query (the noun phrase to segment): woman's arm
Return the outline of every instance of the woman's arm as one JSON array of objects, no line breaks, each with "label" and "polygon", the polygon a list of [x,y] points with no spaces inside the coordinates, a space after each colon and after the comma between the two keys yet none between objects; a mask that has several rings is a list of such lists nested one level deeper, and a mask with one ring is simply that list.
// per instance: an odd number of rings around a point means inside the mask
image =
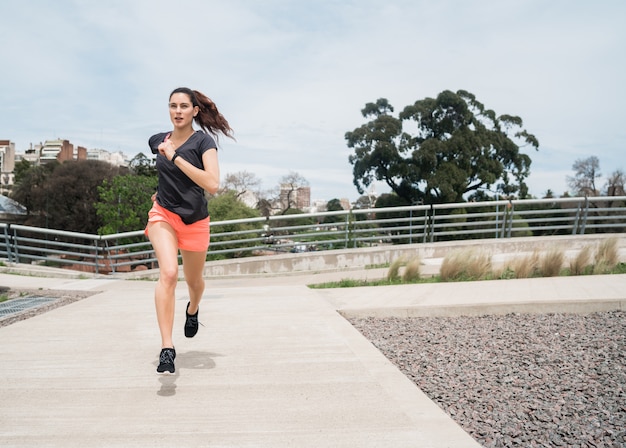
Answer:
[{"label": "woman's arm", "polygon": [[197,168],[192,164],[188,162],[181,157],[176,157],[174,161],[175,165],[194,182],[210,194],[215,194],[219,188],[220,174],[216,147],[203,152],[202,158],[204,169]]}]

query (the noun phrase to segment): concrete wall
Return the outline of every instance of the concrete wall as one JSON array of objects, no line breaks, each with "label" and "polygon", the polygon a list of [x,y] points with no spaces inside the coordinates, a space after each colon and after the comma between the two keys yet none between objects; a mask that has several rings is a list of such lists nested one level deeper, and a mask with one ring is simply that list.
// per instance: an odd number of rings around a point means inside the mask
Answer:
[{"label": "concrete wall", "polygon": [[344,270],[354,270],[387,264],[399,257],[411,258],[418,256],[423,260],[444,258],[448,252],[471,248],[484,251],[499,258],[555,248],[563,249],[567,256],[572,256],[584,247],[590,245],[594,246],[607,238],[618,237],[623,261],[626,256],[626,234],[604,234],[602,235],[583,235],[540,237],[528,237],[444,242],[436,243],[421,243],[409,245],[388,245],[367,248],[284,254],[207,262],[205,269],[205,277],[217,277],[247,275],[278,275]]}]

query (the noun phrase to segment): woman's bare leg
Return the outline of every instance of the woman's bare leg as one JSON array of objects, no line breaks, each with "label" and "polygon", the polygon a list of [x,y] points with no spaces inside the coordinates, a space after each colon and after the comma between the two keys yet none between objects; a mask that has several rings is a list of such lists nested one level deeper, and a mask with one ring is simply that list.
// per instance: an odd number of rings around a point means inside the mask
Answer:
[{"label": "woman's bare leg", "polygon": [[157,318],[162,340],[162,348],[174,348],[172,336],[175,308],[175,291],[178,279],[178,242],[174,231],[170,225],[165,222],[155,222],[149,224],[148,235],[156,254],[159,266],[159,278],[155,290],[155,302]]},{"label": "woman's bare leg", "polygon": [[197,252],[193,251],[181,250],[183,262],[183,270],[189,293],[190,301],[188,313],[193,315],[197,312],[205,287],[205,283],[203,277],[207,251]]}]

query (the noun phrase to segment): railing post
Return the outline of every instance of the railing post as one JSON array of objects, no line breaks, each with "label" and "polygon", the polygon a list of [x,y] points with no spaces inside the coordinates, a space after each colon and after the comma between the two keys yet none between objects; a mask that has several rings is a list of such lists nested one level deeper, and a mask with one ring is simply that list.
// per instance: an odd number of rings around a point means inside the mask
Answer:
[{"label": "railing post", "polygon": [[411,209],[410,208],[410,212],[409,231],[409,244],[412,244],[412,236],[413,218],[412,220],[413,212],[412,214],[413,210]]},{"label": "railing post", "polygon": [[98,238],[94,240],[95,251],[94,264],[94,266],[95,274],[99,274],[99,268],[98,257],[99,249]]},{"label": "railing post", "polygon": [[422,243],[425,243],[428,236],[428,227],[429,223],[428,216],[428,209],[425,209],[424,212],[424,232],[422,235]]},{"label": "railing post", "polygon": [[507,238],[510,238],[511,236],[512,227],[514,210],[514,205],[510,199],[509,201],[509,219],[507,233]]},{"label": "railing post", "polygon": [[576,235],[578,232],[579,221],[581,212],[581,205],[579,201],[578,206],[572,227],[572,235]]},{"label": "railing post", "polygon": [[496,209],[495,214],[496,212],[495,219],[495,238],[498,239],[499,227],[499,200],[498,193],[496,193]]},{"label": "railing post", "polygon": [[581,230],[580,234],[585,234],[587,218],[588,216],[589,205],[589,201],[588,196],[585,196],[584,205],[584,210],[583,214]]},{"label": "railing post", "polygon": [[435,223],[435,210],[433,204],[430,204],[431,218],[431,224],[430,237],[430,241],[431,243],[434,242],[434,235],[435,231],[434,227]]},{"label": "railing post", "polygon": [[[347,250],[349,247],[349,226],[350,222],[349,218],[349,214],[346,214],[345,217],[345,230],[344,235],[345,241],[344,246]],[[356,240],[355,243],[356,245]]]},{"label": "railing post", "polygon": [[16,234],[17,230],[15,228],[12,235],[11,236],[11,243],[14,248],[14,263],[19,263],[19,249],[18,247]]},{"label": "railing post", "polygon": [[505,238],[505,233],[510,220],[511,220],[510,209],[511,202],[509,202],[504,208],[503,214],[503,218],[501,232],[501,238]]},{"label": "railing post", "polygon": [[7,224],[4,228],[4,236],[7,255],[7,258],[10,263],[12,260],[12,247],[10,233],[10,224]]}]

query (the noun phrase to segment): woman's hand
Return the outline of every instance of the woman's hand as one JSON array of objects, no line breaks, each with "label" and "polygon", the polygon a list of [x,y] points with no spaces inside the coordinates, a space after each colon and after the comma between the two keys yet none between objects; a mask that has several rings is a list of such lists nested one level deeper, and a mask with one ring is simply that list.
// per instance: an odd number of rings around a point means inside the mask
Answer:
[{"label": "woman's hand", "polygon": [[176,149],[174,145],[170,139],[170,134],[168,133],[165,138],[163,142],[159,144],[158,149],[159,153],[164,156],[167,160],[171,160],[175,153],[175,149]]}]

